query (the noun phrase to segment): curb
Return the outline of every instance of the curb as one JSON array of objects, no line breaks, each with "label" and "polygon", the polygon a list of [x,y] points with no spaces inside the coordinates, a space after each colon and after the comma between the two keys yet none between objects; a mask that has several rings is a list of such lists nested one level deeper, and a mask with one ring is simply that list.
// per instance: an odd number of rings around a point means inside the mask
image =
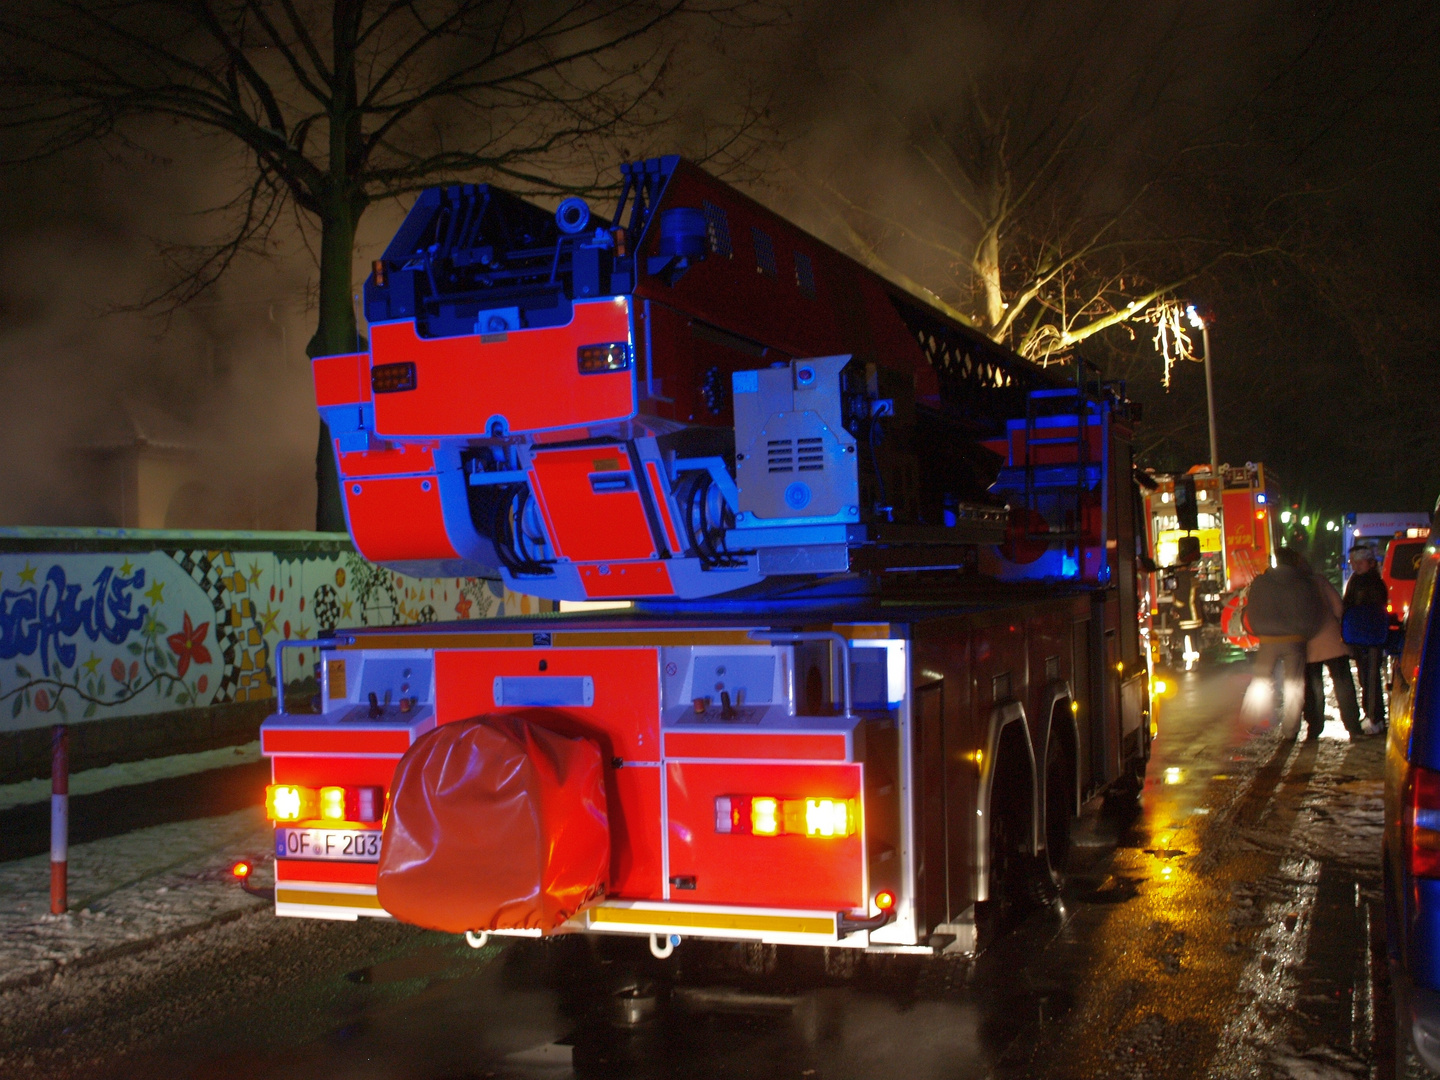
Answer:
[{"label": "curb", "polygon": [[150,937],[125,942],[65,961],[49,960],[44,968],[24,975],[0,978],[0,993],[48,984],[64,973],[83,969],[134,954],[264,912],[268,913],[272,909],[261,904],[248,909],[239,909],[223,913],[201,922],[172,929]]}]

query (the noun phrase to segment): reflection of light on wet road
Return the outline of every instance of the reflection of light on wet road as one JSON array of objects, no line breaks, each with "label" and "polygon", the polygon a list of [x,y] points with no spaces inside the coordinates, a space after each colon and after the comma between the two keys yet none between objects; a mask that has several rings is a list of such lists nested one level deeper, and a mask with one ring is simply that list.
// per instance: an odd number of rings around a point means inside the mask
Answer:
[{"label": "reflection of light on wet road", "polygon": [[[1294,1007],[1298,991],[1298,972],[1307,955],[1321,866],[1319,861],[1307,855],[1291,854],[1283,858],[1271,881],[1278,886],[1278,896],[1266,903],[1262,912],[1263,926],[1253,943],[1254,952],[1239,980],[1236,992],[1247,1003],[1242,1011],[1232,1017],[1223,1030],[1208,1075],[1215,1078],[1256,1076],[1259,1064],[1286,1042],[1288,1013]],[[1310,787],[1322,787],[1343,760],[1342,753],[1333,751],[1316,756]],[[1303,814],[1297,816],[1283,846],[1291,852],[1309,847],[1304,838],[1306,819]],[[1262,824],[1269,809],[1269,803],[1259,820]],[[1289,765],[1296,767],[1296,755],[1292,754]]]},{"label": "reflection of light on wet road", "polygon": [[[1323,671],[1325,691],[1324,723],[1320,738],[1346,741],[1350,739],[1340,715],[1333,681],[1327,667]],[[1357,694],[1359,684],[1356,680]]]}]

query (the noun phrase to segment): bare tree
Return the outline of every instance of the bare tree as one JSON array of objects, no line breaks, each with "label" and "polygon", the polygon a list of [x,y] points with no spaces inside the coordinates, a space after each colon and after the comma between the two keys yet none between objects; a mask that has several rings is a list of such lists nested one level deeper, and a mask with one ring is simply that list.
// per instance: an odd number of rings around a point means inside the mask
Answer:
[{"label": "bare tree", "polygon": [[[17,0],[0,8],[0,130],[23,143],[22,160],[98,140],[134,140],[149,117],[220,135],[246,160],[249,179],[227,210],[225,238],[187,262],[164,300],[182,303],[210,286],[242,252],[260,250],[288,208],[319,231],[318,325],[308,350],[312,356],[354,351],[358,343],[352,296],[352,260],[357,224],[370,205],[453,178],[496,180],[532,192],[594,192],[621,142],[642,143],[661,117],[660,98],[674,32],[681,20],[701,15],[721,26],[750,18],[745,0]],[[322,423],[317,459],[319,529],[344,529],[329,436]],[[711,150],[725,154],[741,124]]]},{"label": "bare tree", "polygon": [[1213,180],[1216,135],[1193,117],[1177,117],[1171,86],[1179,66],[1168,27],[1157,27],[1146,47],[1119,59],[1094,4],[1057,14],[1045,4],[969,4],[999,44],[984,61],[956,61],[957,72],[938,93],[912,94],[858,74],[881,122],[878,141],[889,148],[886,181],[847,170],[810,171],[802,177],[839,237],[873,268],[912,291],[921,292],[972,326],[1041,364],[1064,360],[1081,344],[1115,328],[1149,337],[1169,364],[1194,357],[1180,291],[1227,260],[1276,250],[1277,236],[1249,227],[1249,218],[1188,212],[1198,173]]}]

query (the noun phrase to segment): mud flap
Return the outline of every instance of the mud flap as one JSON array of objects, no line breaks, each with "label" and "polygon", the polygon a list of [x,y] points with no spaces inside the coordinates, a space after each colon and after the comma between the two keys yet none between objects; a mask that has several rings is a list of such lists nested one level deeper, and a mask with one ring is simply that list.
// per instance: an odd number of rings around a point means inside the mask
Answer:
[{"label": "mud flap", "polygon": [[416,741],[397,766],[384,827],[376,893],[381,904],[395,918],[426,928],[447,931],[525,929],[548,933],[604,894],[611,860],[603,757],[599,746],[590,739],[563,735],[518,717],[472,719],[443,724]]}]

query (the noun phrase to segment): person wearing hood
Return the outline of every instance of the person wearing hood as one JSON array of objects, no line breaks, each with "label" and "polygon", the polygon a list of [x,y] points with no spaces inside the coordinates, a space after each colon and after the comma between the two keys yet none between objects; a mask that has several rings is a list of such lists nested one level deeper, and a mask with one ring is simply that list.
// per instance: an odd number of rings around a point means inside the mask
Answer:
[{"label": "person wearing hood", "polygon": [[1303,701],[1307,642],[1321,629],[1324,615],[1321,598],[1304,566],[1303,557],[1292,548],[1282,547],[1275,553],[1276,565],[1254,579],[1249,588],[1245,617],[1251,632],[1259,641],[1252,680],[1242,707],[1242,715],[1255,724],[1269,721],[1275,698],[1281,698],[1280,739],[1293,740],[1298,736]]}]

